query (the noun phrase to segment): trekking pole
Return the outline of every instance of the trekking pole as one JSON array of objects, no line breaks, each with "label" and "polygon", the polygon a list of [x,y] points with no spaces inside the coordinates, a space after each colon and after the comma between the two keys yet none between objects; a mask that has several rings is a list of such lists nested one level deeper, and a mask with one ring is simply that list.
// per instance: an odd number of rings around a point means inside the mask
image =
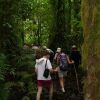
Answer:
[{"label": "trekking pole", "polygon": [[79,83],[78,76],[75,66],[75,63],[74,66],[75,73],[77,84],[78,92],[80,93]]}]

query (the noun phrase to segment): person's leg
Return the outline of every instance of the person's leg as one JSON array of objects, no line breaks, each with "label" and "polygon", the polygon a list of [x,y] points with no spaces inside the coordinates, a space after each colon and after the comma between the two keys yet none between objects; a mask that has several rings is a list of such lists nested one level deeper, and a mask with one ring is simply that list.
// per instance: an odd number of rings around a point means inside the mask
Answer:
[{"label": "person's leg", "polygon": [[45,80],[45,85],[48,91],[49,95],[49,100],[52,100],[53,92],[53,84],[52,80],[47,80],[46,82]]},{"label": "person's leg", "polygon": [[36,96],[36,100],[40,100],[41,95],[43,86],[43,82],[45,82],[43,80],[39,80],[37,81],[38,91]]},{"label": "person's leg", "polygon": [[42,86],[38,86],[38,91],[36,96],[36,100],[40,100],[41,95],[42,91]]},{"label": "person's leg", "polygon": [[62,92],[65,92],[64,85],[64,78],[63,77],[59,77],[60,84]]},{"label": "person's leg", "polygon": [[52,100],[53,94],[53,84],[50,85],[49,94],[49,100]]},{"label": "person's leg", "polygon": [[59,80],[62,92],[65,92],[64,85],[64,71],[63,73],[60,69],[58,72]]}]

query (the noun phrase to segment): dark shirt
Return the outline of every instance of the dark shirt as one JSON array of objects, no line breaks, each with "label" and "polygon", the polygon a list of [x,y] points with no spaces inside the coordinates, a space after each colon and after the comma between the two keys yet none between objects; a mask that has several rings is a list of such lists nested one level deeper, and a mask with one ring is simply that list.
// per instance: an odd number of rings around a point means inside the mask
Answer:
[{"label": "dark shirt", "polygon": [[79,51],[72,51],[71,54],[70,58],[72,59],[70,60],[74,60],[75,65],[78,66],[79,66],[80,63],[81,65],[81,55]]},{"label": "dark shirt", "polygon": [[50,59],[49,57],[51,63],[53,63],[54,55],[52,52],[50,55]]}]

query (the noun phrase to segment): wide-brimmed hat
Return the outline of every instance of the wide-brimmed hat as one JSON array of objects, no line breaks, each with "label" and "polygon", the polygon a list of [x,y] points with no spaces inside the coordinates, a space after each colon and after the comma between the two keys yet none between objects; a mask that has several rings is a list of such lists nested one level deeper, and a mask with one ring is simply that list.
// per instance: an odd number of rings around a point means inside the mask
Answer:
[{"label": "wide-brimmed hat", "polygon": [[47,48],[46,50],[50,53],[54,53],[51,49]]},{"label": "wide-brimmed hat", "polygon": [[76,45],[72,45],[72,49],[74,48],[78,48],[77,47]]}]

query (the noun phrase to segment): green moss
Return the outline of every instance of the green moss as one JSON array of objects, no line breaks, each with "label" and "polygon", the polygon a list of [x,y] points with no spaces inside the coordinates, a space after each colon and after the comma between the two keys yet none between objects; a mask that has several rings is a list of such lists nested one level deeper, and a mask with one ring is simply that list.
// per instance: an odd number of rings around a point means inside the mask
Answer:
[{"label": "green moss", "polygon": [[99,75],[100,71],[100,63],[99,65],[100,61],[100,11],[99,13],[100,6],[98,2],[100,1],[92,0],[83,0],[82,3],[82,10],[81,8],[82,14],[83,27],[84,33],[84,43],[82,48],[83,50],[83,68],[84,66],[86,70],[87,68],[87,77],[84,81],[85,85],[84,86],[84,91],[86,100],[100,100],[100,73]]}]

